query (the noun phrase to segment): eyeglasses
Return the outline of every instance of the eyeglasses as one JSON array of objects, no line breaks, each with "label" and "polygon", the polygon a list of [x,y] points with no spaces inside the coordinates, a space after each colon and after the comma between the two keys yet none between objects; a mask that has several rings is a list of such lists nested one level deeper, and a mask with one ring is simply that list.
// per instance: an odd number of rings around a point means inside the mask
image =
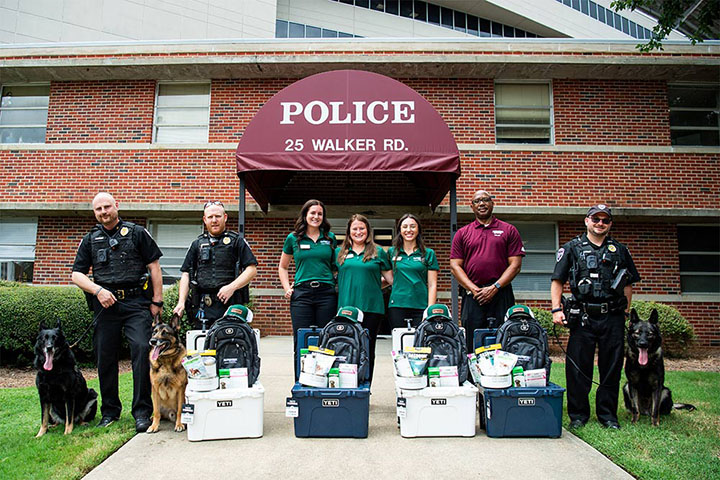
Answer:
[{"label": "eyeglasses", "polygon": [[610,218],[604,217],[591,216],[590,219],[593,223],[602,223],[606,225],[612,224],[612,220]]},{"label": "eyeglasses", "polygon": [[220,206],[224,208],[224,204],[220,201],[207,201],[204,206],[204,208],[208,208],[207,207],[216,205]]},{"label": "eyeglasses", "polygon": [[492,203],[493,199],[492,197],[481,197],[483,198],[472,199],[471,203],[475,205],[482,203],[487,204]]}]

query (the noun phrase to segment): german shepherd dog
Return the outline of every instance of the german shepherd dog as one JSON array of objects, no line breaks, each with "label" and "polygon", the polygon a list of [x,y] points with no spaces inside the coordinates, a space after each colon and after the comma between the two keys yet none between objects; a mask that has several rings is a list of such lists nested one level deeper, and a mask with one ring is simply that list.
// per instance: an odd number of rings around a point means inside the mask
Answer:
[{"label": "german shepherd dog", "polygon": [[175,422],[175,432],[183,432],[185,428],[181,421],[181,414],[187,383],[187,374],[182,364],[186,351],[179,339],[179,325],[180,319],[177,315],[173,315],[169,324],[163,323],[158,315],[154,320],[152,335],[150,341],[151,350],[149,355],[150,363],[150,376],[152,389],[153,417],[151,426],[147,429],[147,433],[153,433],[158,431],[161,417]]},{"label": "german shepherd dog", "polygon": [[65,424],[64,434],[71,434],[75,423],[83,424],[93,420],[96,414],[98,393],[92,389],[88,389],[85,379],[77,367],[74,355],[70,349],[62,330],[59,319],[55,328],[48,328],[41,322],[35,346],[35,356],[34,365],[37,371],[36,378],[36,386],[38,390],[42,412],[40,429],[35,437],[42,437],[47,431],[49,425]]},{"label": "german shepherd dog", "polygon": [[672,395],[670,389],[664,386],[664,377],[665,373],[662,346],[662,339],[658,322],[658,310],[653,310],[648,320],[644,321],[640,319],[636,311],[632,308],[627,338],[625,372],[627,382],[623,388],[624,404],[631,413],[633,423],[637,422],[640,414],[651,416],[653,426],[659,426],[659,415],[668,415],[672,409],[681,409],[694,410],[695,406],[688,404],[673,404]]}]

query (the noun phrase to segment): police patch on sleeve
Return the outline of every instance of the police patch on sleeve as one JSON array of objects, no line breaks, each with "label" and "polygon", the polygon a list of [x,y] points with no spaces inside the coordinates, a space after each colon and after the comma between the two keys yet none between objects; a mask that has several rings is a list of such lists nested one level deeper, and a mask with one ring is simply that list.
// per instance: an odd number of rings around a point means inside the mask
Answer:
[{"label": "police patch on sleeve", "polygon": [[556,257],[556,262],[558,262],[563,258],[565,251],[565,249],[564,248],[560,248],[557,252]]}]

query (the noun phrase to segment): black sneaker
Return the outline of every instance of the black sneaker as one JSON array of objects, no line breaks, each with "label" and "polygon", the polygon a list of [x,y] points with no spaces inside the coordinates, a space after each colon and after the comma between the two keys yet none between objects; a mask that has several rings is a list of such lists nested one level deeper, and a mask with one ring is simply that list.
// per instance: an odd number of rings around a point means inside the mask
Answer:
[{"label": "black sneaker", "polygon": [[101,420],[100,420],[96,426],[98,428],[103,428],[107,427],[113,423],[118,420],[118,417],[106,416],[102,416]]},{"label": "black sneaker", "polygon": [[616,421],[609,420],[607,421],[601,422],[601,426],[604,428],[612,429],[616,430],[620,430],[621,428],[620,424]]},{"label": "black sneaker", "polygon": [[576,419],[571,421],[568,428],[572,430],[575,429],[581,428],[585,426],[586,422],[583,421],[579,419]]},{"label": "black sneaker", "polygon": [[142,433],[146,432],[151,425],[151,420],[147,417],[139,417],[135,420],[136,432],[138,433]]}]

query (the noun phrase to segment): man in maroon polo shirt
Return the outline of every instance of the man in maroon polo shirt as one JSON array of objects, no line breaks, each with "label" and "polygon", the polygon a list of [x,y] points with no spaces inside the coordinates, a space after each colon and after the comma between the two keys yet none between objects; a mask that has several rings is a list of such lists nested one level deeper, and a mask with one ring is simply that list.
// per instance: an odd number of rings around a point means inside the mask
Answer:
[{"label": "man in maroon polo shirt", "polygon": [[[458,230],[452,242],[450,261],[451,271],[465,291],[462,300],[461,322],[466,331],[468,351],[472,351],[474,329],[496,327],[501,323],[508,308],[515,304],[511,282],[520,271],[525,250],[518,231],[513,225],[499,220],[492,215],[494,204],[491,194],[484,190],[479,190],[472,197],[471,208],[475,216],[475,221]],[[495,318],[495,322],[490,326],[488,318]]]}]

